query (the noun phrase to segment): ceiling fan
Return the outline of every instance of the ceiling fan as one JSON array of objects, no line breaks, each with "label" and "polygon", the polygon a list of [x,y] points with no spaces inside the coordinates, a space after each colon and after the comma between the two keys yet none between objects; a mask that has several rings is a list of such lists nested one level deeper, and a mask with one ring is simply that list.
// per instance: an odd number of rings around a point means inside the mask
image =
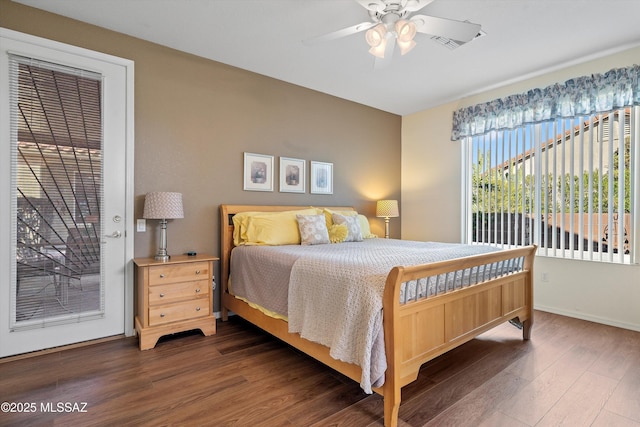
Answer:
[{"label": "ceiling fan", "polygon": [[408,53],[417,43],[413,40],[417,32],[429,35],[433,39],[451,49],[456,48],[484,34],[481,29],[481,25],[477,24],[421,14],[414,14],[435,0],[354,0],[368,11],[370,17],[369,21],[328,33],[305,41],[305,43],[310,44],[332,40],[365,31],[365,38],[370,47],[369,53],[375,56],[377,65],[379,59],[389,60],[393,55],[396,44],[402,55]]}]

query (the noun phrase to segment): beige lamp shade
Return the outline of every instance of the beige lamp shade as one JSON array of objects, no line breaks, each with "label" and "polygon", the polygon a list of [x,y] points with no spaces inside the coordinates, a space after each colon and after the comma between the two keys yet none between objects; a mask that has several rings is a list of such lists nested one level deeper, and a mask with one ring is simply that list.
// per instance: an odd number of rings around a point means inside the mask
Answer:
[{"label": "beige lamp shade", "polygon": [[143,218],[148,219],[173,219],[184,218],[182,198],[182,194],[174,192],[151,192],[146,194],[143,214]]},{"label": "beige lamp shade", "polygon": [[376,209],[376,216],[379,217],[391,218],[392,217],[399,217],[398,200],[381,200],[377,202]]}]

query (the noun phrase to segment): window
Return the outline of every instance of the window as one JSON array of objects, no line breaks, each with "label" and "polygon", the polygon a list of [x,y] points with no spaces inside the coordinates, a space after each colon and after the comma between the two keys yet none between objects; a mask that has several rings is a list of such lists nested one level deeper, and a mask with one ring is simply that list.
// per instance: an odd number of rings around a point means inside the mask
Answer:
[{"label": "window", "polygon": [[638,263],[640,248],[639,236],[640,174],[640,66],[634,65],[572,80],[462,109],[454,112],[452,140],[462,140],[465,145],[466,197],[464,217],[466,242],[507,246],[537,244],[539,255],[626,264]]},{"label": "window", "polygon": [[632,160],[638,145],[638,134],[636,130],[638,107],[631,107],[586,117],[582,116],[520,127],[512,130],[492,131],[483,135],[467,138],[469,167],[471,174],[468,187],[467,238],[469,242],[507,246],[537,244],[542,255],[623,263],[631,263],[634,212],[632,208],[634,196],[635,164]]}]

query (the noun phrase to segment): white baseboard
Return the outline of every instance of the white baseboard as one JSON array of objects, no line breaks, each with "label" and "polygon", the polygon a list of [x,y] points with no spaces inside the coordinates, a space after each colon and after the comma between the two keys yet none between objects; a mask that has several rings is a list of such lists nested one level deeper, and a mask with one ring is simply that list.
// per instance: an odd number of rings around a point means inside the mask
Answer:
[{"label": "white baseboard", "polygon": [[[640,332],[640,325],[636,324],[628,323],[602,317],[590,315],[588,313],[578,312],[540,305],[535,305],[533,309],[583,320],[584,320],[607,325]],[[534,326],[535,324],[535,318],[534,320]]]}]

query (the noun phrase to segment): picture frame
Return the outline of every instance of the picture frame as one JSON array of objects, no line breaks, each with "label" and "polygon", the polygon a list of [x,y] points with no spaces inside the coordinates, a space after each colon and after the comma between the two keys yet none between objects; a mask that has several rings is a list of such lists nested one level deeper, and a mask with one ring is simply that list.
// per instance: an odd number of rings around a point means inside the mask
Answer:
[{"label": "picture frame", "polygon": [[273,168],[274,156],[244,152],[244,182],[243,189],[247,191],[273,191]]},{"label": "picture frame", "polygon": [[280,166],[280,184],[279,191],[281,192],[306,193],[306,160],[286,157],[280,157],[279,168]]},{"label": "picture frame", "polygon": [[310,182],[311,180],[310,189],[311,194],[333,194],[333,163],[311,161]]}]

